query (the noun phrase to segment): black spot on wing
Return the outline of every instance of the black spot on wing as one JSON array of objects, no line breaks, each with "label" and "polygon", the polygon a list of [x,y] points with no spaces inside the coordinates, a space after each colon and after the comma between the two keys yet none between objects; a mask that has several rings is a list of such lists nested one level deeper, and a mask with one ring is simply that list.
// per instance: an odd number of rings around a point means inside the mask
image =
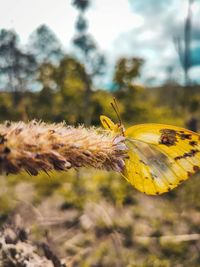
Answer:
[{"label": "black spot on wing", "polygon": [[182,155],[178,156],[173,159],[178,160],[186,158],[195,156],[198,152],[200,152],[198,149],[194,149],[190,150],[190,151],[185,153]]},{"label": "black spot on wing", "polygon": [[188,143],[192,146],[197,146],[198,145],[197,141],[191,141]]},{"label": "black spot on wing", "polygon": [[177,133],[175,130],[171,129],[162,129],[160,130],[161,134],[161,135],[159,143],[164,145],[169,146],[175,145],[175,144],[177,141],[176,135]]},{"label": "black spot on wing", "polygon": [[191,140],[192,136],[192,134],[188,133],[184,133],[183,131],[179,131],[177,134],[180,138],[182,140]]}]

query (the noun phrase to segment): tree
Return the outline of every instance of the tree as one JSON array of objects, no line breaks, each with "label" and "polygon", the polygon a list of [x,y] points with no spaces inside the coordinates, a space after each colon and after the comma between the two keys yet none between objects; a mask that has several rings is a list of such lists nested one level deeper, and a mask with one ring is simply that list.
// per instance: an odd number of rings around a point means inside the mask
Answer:
[{"label": "tree", "polygon": [[25,91],[29,90],[33,79],[36,67],[36,62],[34,57],[31,53],[27,53],[19,47],[19,39],[17,35],[14,31],[10,30],[4,30],[4,29],[0,31],[0,72],[1,88],[2,90],[11,92],[12,99],[13,105],[15,108],[15,119],[22,119],[26,120],[27,118],[26,106],[24,101]]},{"label": "tree", "polygon": [[183,44],[181,39],[179,36],[175,36],[174,39],[174,43],[178,53],[181,65],[183,69],[184,73],[185,86],[187,86],[191,83],[189,75],[189,70],[191,67],[191,41],[192,21],[192,14],[191,7],[194,0],[188,0],[188,7],[187,16],[185,20],[184,27],[184,33]]},{"label": "tree", "polygon": [[45,63],[56,63],[58,64],[61,59],[62,58],[64,53],[63,53],[60,42],[59,41],[55,35],[48,26],[44,25],[42,25],[39,27],[31,34],[29,44],[28,46],[30,51],[34,54],[37,60],[38,64]]},{"label": "tree", "polygon": [[137,105],[137,101],[138,93],[141,92],[142,87],[140,86],[134,85],[134,81],[140,74],[141,68],[144,62],[143,60],[144,59],[132,57],[134,58],[125,58],[123,57],[118,60],[116,64],[114,73],[113,77],[113,81],[115,85],[116,89],[114,93],[115,96],[119,101],[124,108],[121,113],[122,113],[123,117],[126,121],[128,121],[132,120],[140,114],[141,108]]},{"label": "tree", "polygon": [[183,95],[181,103],[183,107],[184,117],[190,116],[189,117],[191,118],[185,123],[190,130],[197,131],[198,119],[198,115],[196,119],[195,114],[196,110],[196,106],[195,104],[192,108],[194,101],[193,103],[192,93],[190,89],[188,92],[188,86],[191,89],[191,82],[189,74],[189,71],[192,66],[191,61],[191,44],[192,22],[192,12],[191,8],[193,3],[196,0],[188,0],[188,5],[187,16],[185,20],[184,27],[184,32],[183,43],[179,36],[174,37],[174,41],[179,57],[184,73],[184,80],[185,86]]},{"label": "tree", "polygon": [[69,123],[73,124],[77,122],[84,121],[87,110],[89,107],[85,109],[84,101],[85,93],[85,88],[90,87],[90,81],[89,77],[86,72],[83,64],[82,64],[72,57],[67,56],[61,60],[59,66],[55,68],[54,76],[54,80],[57,86],[56,88],[57,94],[55,101],[59,107],[59,113],[56,119],[61,120],[65,119]]},{"label": "tree", "polygon": [[[55,68],[59,65],[60,60],[64,57],[64,53],[62,49],[59,41],[55,35],[47,25],[41,25],[31,34],[30,39],[28,46],[29,51],[32,51],[35,57],[37,62],[37,66],[36,79],[40,86],[42,87],[36,98],[35,106],[38,107],[35,111],[34,110],[36,117],[45,119],[49,121],[56,120],[55,114],[56,106],[54,102],[56,94],[56,83],[54,79]],[[51,107],[51,110],[48,108]]]},{"label": "tree", "polygon": [[94,78],[98,76],[103,74],[105,69],[105,59],[103,55],[99,52],[96,44],[94,40],[91,35],[87,33],[88,26],[88,22],[85,18],[85,11],[89,8],[90,2],[89,0],[73,0],[73,4],[79,11],[78,19],[75,26],[76,28],[76,33],[73,39],[74,46],[78,48],[79,52],[79,58],[84,65],[89,77],[88,78],[87,86],[85,89],[84,104],[86,112],[84,120],[85,124],[90,124],[91,120],[91,111],[89,107],[91,107],[91,97]]},{"label": "tree", "polygon": [[128,87],[132,86],[134,79],[140,75],[141,67],[144,61],[140,58],[134,58],[136,57],[130,58],[125,58],[123,57],[118,60],[116,64],[115,69],[113,80],[116,85],[117,85],[119,90],[127,91]]},{"label": "tree", "polygon": [[88,0],[74,0],[73,3],[74,6],[83,12],[89,7],[90,1]]},{"label": "tree", "polygon": [[34,56],[30,53],[26,53],[19,48],[18,43],[18,37],[16,33],[12,31],[2,29],[0,32],[0,77],[3,82],[3,88],[9,91],[14,92],[24,92],[27,88],[28,81],[30,81],[35,70],[36,64]]},{"label": "tree", "polygon": [[54,114],[55,108],[55,103],[54,103],[56,92],[56,83],[54,77],[55,72],[56,68],[53,64],[49,63],[44,63],[40,65],[39,66],[37,70],[37,81],[41,84],[42,88],[37,94],[35,98],[33,101],[35,100],[34,107],[32,107],[32,113],[35,115],[33,116],[46,121],[51,121],[55,120]]}]

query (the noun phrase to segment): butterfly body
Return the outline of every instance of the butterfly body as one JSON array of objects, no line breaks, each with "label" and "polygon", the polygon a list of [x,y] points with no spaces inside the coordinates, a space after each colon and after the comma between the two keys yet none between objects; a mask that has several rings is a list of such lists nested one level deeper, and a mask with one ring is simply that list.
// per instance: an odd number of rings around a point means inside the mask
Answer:
[{"label": "butterfly body", "polygon": [[125,136],[128,149],[128,157],[125,161],[125,166],[122,174],[135,188],[144,193],[151,195],[161,194],[170,191],[184,181],[200,170],[200,135],[186,129],[174,126],[161,124],[143,124],[130,127],[126,129],[121,124],[114,124],[110,119],[105,116],[101,116],[100,119],[105,129],[112,131],[115,134],[120,134]]}]

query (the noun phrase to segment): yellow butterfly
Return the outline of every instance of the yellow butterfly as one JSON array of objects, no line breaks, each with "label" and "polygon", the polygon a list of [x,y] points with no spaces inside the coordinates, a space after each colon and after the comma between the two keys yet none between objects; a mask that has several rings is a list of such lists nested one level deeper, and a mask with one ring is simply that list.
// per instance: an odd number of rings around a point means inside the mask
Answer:
[{"label": "yellow butterfly", "polygon": [[[125,166],[122,174],[137,190],[150,195],[158,195],[170,191],[182,182],[200,170],[200,135],[186,129],[174,126],[162,124],[142,124],[133,126],[125,130],[118,115],[120,123],[114,124],[108,117],[101,115],[100,119],[103,126],[106,129],[125,136],[128,149],[128,157],[125,161]],[[118,114],[115,107],[114,108],[117,114]]]}]

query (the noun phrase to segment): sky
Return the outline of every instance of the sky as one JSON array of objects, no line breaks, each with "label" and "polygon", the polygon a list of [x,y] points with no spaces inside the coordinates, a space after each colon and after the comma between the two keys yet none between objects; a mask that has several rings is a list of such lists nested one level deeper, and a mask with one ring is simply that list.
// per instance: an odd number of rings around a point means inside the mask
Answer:
[{"label": "sky", "polygon": [[[158,85],[166,81],[169,76],[178,82],[183,82],[183,75],[178,56],[173,40],[174,37],[183,36],[183,23],[187,13],[187,6],[188,0],[91,0],[91,6],[86,14],[89,24],[89,33],[93,36],[97,43],[100,50],[107,56],[109,66],[108,73],[112,73],[112,67],[118,58],[122,56],[127,56],[141,57],[145,59],[145,63],[142,72],[141,82],[148,84]],[[0,0],[1,5],[0,14],[0,28],[13,29],[19,34],[22,43],[26,44],[30,35],[36,28],[42,24],[48,25],[54,32],[68,52],[72,45],[71,41],[75,32],[74,26],[78,13],[71,4],[72,0],[5,0],[7,1]],[[189,74],[194,81],[200,81],[199,75],[200,69],[200,0],[194,0],[192,7],[193,22],[192,43],[193,66]]]}]

